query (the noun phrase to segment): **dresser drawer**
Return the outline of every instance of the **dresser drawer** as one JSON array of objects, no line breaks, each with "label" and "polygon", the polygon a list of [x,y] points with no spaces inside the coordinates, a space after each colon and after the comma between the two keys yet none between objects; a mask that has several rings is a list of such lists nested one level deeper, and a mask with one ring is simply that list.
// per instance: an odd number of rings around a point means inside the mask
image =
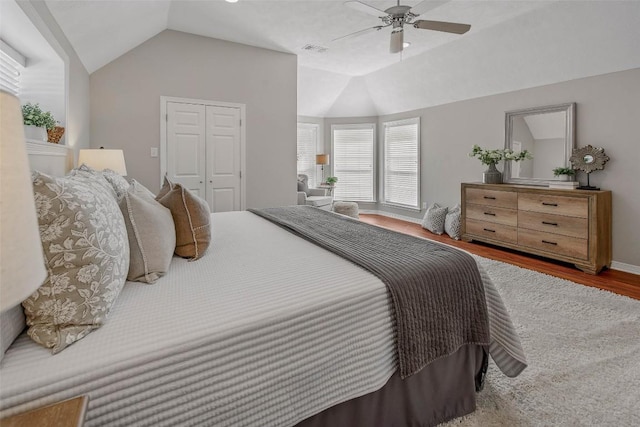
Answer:
[{"label": "dresser drawer", "polygon": [[570,197],[553,195],[520,193],[518,197],[518,209],[524,211],[530,211],[585,218],[588,218],[589,211],[587,198]]},{"label": "dresser drawer", "polygon": [[465,226],[465,232],[471,235],[485,237],[494,240],[516,244],[517,242],[517,228],[511,226],[484,221],[480,221],[471,219],[466,219]]},{"label": "dresser drawer", "polygon": [[537,249],[547,251],[555,255],[562,255],[580,259],[588,259],[588,241],[589,240],[532,230],[523,229],[519,228],[517,233],[518,245]]},{"label": "dresser drawer", "polygon": [[508,225],[515,227],[518,223],[518,214],[516,210],[504,208],[489,206],[471,204],[467,204],[466,209],[466,214],[467,218],[483,221]]},{"label": "dresser drawer", "polygon": [[518,227],[528,229],[546,232],[568,236],[586,239],[588,238],[588,219],[584,218],[550,214],[528,211],[518,211]]},{"label": "dresser drawer", "polygon": [[466,188],[466,203],[498,207],[517,209],[517,193],[508,191],[500,191],[475,188]]}]

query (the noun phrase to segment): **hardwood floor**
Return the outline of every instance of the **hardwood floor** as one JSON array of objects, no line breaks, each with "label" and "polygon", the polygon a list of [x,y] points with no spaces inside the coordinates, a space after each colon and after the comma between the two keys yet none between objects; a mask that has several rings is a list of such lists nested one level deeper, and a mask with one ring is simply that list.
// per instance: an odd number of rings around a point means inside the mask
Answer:
[{"label": "hardwood floor", "polygon": [[412,235],[429,239],[460,248],[477,255],[558,277],[588,286],[599,288],[640,300],[640,275],[633,274],[616,270],[605,270],[596,276],[585,273],[579,270],[572,265],[485,244],[477,242],[469,243],[454,240],[445,234],[439,236],[427,231],[417,224],[379,215],[367,214],[360,214],[360,221]]}]

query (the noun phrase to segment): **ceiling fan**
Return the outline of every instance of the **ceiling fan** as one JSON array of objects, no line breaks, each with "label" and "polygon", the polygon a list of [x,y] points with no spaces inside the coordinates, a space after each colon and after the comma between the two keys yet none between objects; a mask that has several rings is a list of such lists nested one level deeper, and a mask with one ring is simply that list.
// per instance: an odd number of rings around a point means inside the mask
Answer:
[{"label": "ceiling fan", "polygon": [[397,5],[389,8],[383,11],[359,1],[345,1],[345,5],[354,9],[377,17],[381,19],[383,24],[362,30],[337,38],[331,41],[342,40],[359,36],[374,31],[378,31],[384,28],[391,27],[390,52],[395,53],[401,52],[404,47],[404,26],[409,25],[415,28],[459,34],[465,34],[471,27],[470,25],[440,21],[436,21],[416,19],[422,14],[446,2],[447,1],[439,1],[425,0],[413,7],[400,5],[400,0],[397,0]]}]

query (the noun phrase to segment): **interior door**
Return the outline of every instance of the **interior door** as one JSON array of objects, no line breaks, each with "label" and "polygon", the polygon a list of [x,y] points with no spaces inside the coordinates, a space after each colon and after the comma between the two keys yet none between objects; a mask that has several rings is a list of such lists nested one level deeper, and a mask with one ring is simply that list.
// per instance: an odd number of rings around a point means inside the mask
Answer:
[{"label": "interior door", "polygon": [[206,162],[207,166],[206,199],[212,211],[217,212],[235,211],[241,209],[241,154],[240,131],[240,108],[215,106],[206,106]]},{"label": "interior door", "polygon": [[167,102],[167,177],[173,182],[179,183],[201,197],[205,198],[206,190],[206,147],[205,106],[196,104]]}]

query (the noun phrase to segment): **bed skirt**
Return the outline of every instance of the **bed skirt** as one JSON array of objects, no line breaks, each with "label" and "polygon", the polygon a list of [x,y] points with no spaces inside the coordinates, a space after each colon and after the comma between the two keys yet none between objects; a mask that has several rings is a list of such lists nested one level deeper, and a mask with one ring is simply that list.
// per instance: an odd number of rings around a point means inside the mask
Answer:
[{"label": "bed skirt", "polygon": [[478,379],[481,375],[487,359],[486,353],[482,346],[468,345],[462,347],[452,355],[438,359],[425,367],[419,372],[403,380],[397,371],[381,389],[336,405],[298,423],[296,427],[345,427],[432,426],[473,412],[476,407],[476,388]]}]

